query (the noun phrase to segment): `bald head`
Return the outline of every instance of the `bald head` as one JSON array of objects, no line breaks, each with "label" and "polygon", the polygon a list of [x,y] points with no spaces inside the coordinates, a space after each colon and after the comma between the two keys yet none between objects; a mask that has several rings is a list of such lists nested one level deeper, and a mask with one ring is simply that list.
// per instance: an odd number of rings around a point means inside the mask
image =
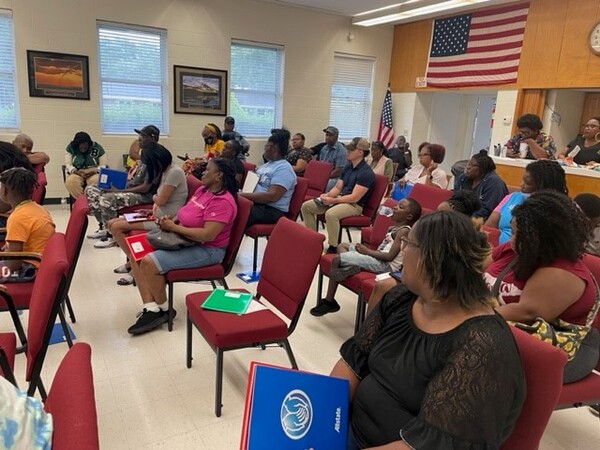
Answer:
[{"label": "bald head", "polygon": [[31,153],[34,144],[32,138],[25,134],[20,134],[15,137],[13,144],[14,145],[18,148],[24,153]]}]

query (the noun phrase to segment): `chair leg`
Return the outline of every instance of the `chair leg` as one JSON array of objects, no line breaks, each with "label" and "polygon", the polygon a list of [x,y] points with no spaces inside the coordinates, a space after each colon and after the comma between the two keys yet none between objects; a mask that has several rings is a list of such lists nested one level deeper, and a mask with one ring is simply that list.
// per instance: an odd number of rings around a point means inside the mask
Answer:
[{"label": "chair leg", "polygon": [[14,386],[18,388],[18,385],[13,372],[6,358],[6,355],[0,347],[0,368],[3,372],[4,378],[14,385]]},{"label": "chair leg", "polygon": [[221,281],[222,286],[226,289],[229,289],[229,287],[224,277]]},{"label": "chair leg", "polygon": [[71,302],[69,297],[68,294],[67,294],[64,301],[65,304],[69,313],[69,316],[72,323],[76,323],[76,317],[75,317]]},{"label": "chair leg", "polygon": [[352,242],[352,236],[351,238],[350,228],[347,227],[346,230],[347,236],[350,243]]},{"label": "chair leg", "polygon": [[362,293],[359,293],[357,301],[357,306],[355,320],[354,331],[355,335],[365,318],[366,310],[367,305],[365,301]]},{"label": "chair leg", "polygon": [[316,304],[317,306],[319,302],[322,297],[323,285],[323,274],[321,268],[319,268],[318,282],[317,293],[317,299]]},{"label": "chair leg", "polygon": [[168,284],[167,282],[168,290],[168,331],[171,332],[173,328],[173,306],[174,300],[173,302],[174,290],[174,283],[170,282]]},{"label": "chair leg", "polygon": [[293,369],[298,369],[297,363],[293,353],[290,345],[288,339],[283,340],[281,343],[285,349],[289,360]]},{"label": "chair leg", "polygon": [[217,288],[216,284],[214,280],[210,280],[212,288],[214,289],[212,290],[216,289],[217,289]]},{"label": "chair leg", "polygon": [[19,316],[16,310],[9,309],[14,326],[18,336],[22,346],[16,348],[16,354],[22,353],[26,350],[27,346],[27,339]]},{"label": "chair leg", "polygon": [[187,368],[191,368],[192,364],[192,328],[192,322],[189,317],[189,314],[187,318],[186,333],[186,364]]},{"label": "chair leg", "polygon": [[216,348],[216,355],[217,359],[216,364],[216,377],[215,400],[215,414],[218,418],[221,416],[222,404],[222,394],[223,372],[223,350],[220,348]]},{"label": "chair leg", "polygon": [[27,395],[31,397],[35,395],[36,390],[38,390],[40,394],[42,401],[46,401],[47,395],[45,388],[41,379],[42,378],[38,376],[37,380],[31,380],[27,391]]},{"label": "chair leg", "polygon": [[58,307],[58,314],[63,332],[69,348],[73,346],[72,338],[71,340],[70,332],[62,307]]},{"label": "chair leg", "polygon": [[253,238],[254,242],[253,253],[253,274],[256,273],[257,265],[258,244],[258,237],[254,237],[256,238]]}]

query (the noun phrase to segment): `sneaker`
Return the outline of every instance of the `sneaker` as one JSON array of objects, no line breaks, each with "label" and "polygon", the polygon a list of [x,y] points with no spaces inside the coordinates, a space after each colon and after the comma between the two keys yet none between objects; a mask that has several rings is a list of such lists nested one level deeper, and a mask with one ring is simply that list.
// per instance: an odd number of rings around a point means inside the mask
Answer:
[{"label": "sneaker", "polygon": [[159,310],[158,312],[148,311],[145,307],[137,316],[137,322],[133,325],[127,330],[129,334],[135,335],[142,334],[150,331],[160,326],[168,320],[167,316],[164,312]]},{"label": "sneaker", "polygon": [[336,254],[337,252],[337,248],[336,246],[332,246],[330,245],[325,252],[325,254]]},{"label": "sneaker", "polygon": [[589,405],[591,413],[598,417],[599,415],[600,417],[600,404],[596,404],[594,405]]},{"label": "sneaker", "polygon": [[330,275],[330,279],[338,283],[353,275],[357,274],[361,271],[360,267],[355,265],[348,266],[344,266],[334,269],[332,269]]},{"label": "sneaker", "polygon": [[340,310],[340,306],[336,300],[331,301],[327,301],[324,299],[320,299],[316,307],[314,307],[310,310],[310,314],[314,316],[319,317],[327,314],[336,312]]},{"label": "sneaker", "polygon": [[[165,315],[165,322],[169,321],[168,320],[168,310],[161,310]],[[177,311],[174,309],[172,309],[172,319],[176,319],[175,318],[177,314]]]},{"label": "sneaker", "polygon": [[113,237],[106,237],[105,238],[100,240],[100,241],[95,243],[94,246],[96,248],[108,248],[112,247],[117,246],[117,244]]},{"label": "sneaker", "polygon": [[99,229],[92,233],[87,235],[87,238],[90,239],[101,239],[106,237],[108,232],[106,230],[99,228]]},{"label": "sneaker", "polygon": [[119,274],[126,274],[130,272],[131,271],[131,267],[129,263],[125,263],[120,266],[116,267],[113,271],[114,273]]},{"label": "sneaker", "polygon": [[117,281],[117,284],[120,286],[126,286],[134,284],[134,280],[135,281],[132,275],[128,274],[126,274]]}]

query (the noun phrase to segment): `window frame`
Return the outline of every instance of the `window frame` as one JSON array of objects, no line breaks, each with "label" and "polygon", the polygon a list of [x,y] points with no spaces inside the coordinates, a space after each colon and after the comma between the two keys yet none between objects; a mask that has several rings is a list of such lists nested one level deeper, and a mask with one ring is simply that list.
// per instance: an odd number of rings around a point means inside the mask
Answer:
[{"label": "window frame", "polygon": [[8,124],[8,126],[4,126],[4,124],[0,123],[0,131],[10,134],[19,132],[21,127],[20,104],[18,85],[15,36],[14,25],[13,11],[5,8],[0,8],[0,17],[4,17],[8,19],[10,24],[10,40],[11,52],[10,56],[12,60],[12,70],[6,70],[4,66],[0,67],[0,74],[8,75],[8,78],[12,78],[12,82],[14,99],[14,124]]}]

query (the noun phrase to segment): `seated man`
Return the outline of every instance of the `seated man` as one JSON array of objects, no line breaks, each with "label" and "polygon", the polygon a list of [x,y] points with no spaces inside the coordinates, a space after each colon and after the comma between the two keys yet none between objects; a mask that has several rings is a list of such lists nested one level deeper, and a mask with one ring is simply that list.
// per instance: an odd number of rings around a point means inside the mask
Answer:
[{"label": "seated man", "polygon": [[84,187],[88,186],[97,185],[99,177],[99,168],[107,165],[107,161],[105,152],[101,145],[93,141],[87,132],[78,132],[66,148],[65,159],[65,163],[67,174],[65,185],[69,193],[74,199],[84,194]]},{"label": "seated man", "polygon": [[316,199],[306,201],[302,206],[302,215],[308,228],[317,230],[316,215],[325,214],[327,232],[329,245],[327,253],[335,253],[339,240],[340,220],[346,217],[361,215],[364,207],[370,196],[370,189],[374,186],[375,175],[364,159],[369,155],[369,142],[366,138],[355,137],[347,147],[347,158],[349,162],[344,168],[339,179],[333,188]]},{"label": "seated man", "polygon": [[[235,126],[235,120],[232,116],[228,116],[224,119],[223,138],[225,142],[232,139],[239,143],[241,147],[241,151],[238,155],[238,158],[244,160],[249,155],[249,151],[250,145],[242,135],[238,132],[234,130]],[[224,138],[227,133],[229,136],[228,138]]]},{"label": "seated man", "polygon": [[[14,252],[43,253],[47,242],[55,230],[55,226],[47,210],[30,199],[37,181],[36,174],[31,170],[21,167],[15,167],[4,171],[0,175],[0,199],[12,206],[12,212],[7,221],[6,240],[4,250]],[[39,262],[31,260],[6,260],[1,264],[0,283],[28,281],[33,278]]]},{"label": "seated man", "polygon": [[248,228],[255,224],[274,224],[289,211],[290,202],[296,183],[296,176],[290,164],[285,158],[289,147],[290,133],[285,129],[273,129],[265,147],[263,156],[267,162],[259,167],[256,172],[259,178],[258,183],[253,193],[240,193],[240,195],[254,202],[246,227]]},{"label": "seated man", "polygon": [[347,163],[346,150],[341,142],[338,141],[339,131],[336,127],[329,126],[322,131],[325,132],[325,143],[320,150],[319,155],[319,160],[329,162],[333,164],[333,169],[330,175],[330,178],[326,187],[325,192],[330,191],[336,184],[344,167]]},{"label": "seated man", "polygon": [[146,143],[151,141],[155,142],[159,142],[160,130],[154,125],[148,125],[140,129],[133,129],[139,135],[130,145],[126,162],[126,167],[129,171],[135,166],[140,164],[140,155],[141,147]]},{"label": "seated man", "polygon": [[19,134],[14,138],[13,144],[23,152],[29,161],[33,166],[41,165],[41,167],[49,163],[50,159],[46,153],[42,152],[33,152],[32,150],[34,144],[32,138],[25,134]]},{"label": "seated man", "polygon": [[335,299],[338,283],[351,276],[363,270],[378,274],[383,273],[401,271],[406,239],[411,228],[420,217],[422,209],[419,203],[411,198],[406,198],[399,201],[394,209],[392,218],[396,224],[391,226],[382,242],[377,249],[371,249],[359,243],[353,244],[341,243],[337,250],[339,255],[333,258],[326,297],[319,300],[317,306],[310,310],[311,315],[318,317],[330,313],[338,311],[340,306]]}]

